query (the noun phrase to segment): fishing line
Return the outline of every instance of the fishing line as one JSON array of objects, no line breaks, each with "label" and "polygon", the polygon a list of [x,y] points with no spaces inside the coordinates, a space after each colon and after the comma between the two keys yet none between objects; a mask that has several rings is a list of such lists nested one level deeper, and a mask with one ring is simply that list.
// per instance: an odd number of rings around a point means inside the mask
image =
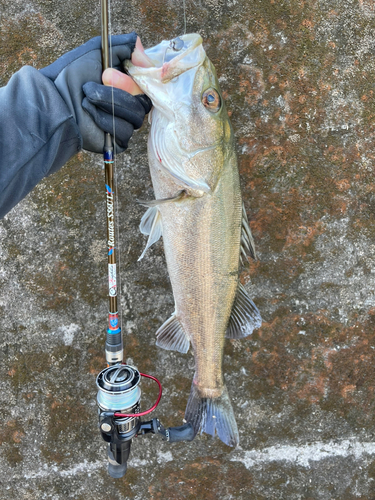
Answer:
[{"label": "fishing line", "polygon": [[187,25],[186,16],[186,0],[183,0],[184,17],[184,35],[186,35],[186,23]]}]

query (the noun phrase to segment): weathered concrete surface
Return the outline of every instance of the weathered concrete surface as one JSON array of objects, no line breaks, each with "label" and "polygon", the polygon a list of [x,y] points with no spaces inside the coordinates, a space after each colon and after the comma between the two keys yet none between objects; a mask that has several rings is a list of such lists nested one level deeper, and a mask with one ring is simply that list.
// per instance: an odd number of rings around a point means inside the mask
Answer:
[{"label": "weathered concrete surface", "polygon": [[[105,448],[96,431],[95,376],[104,365],[103,348],[107,306],[104,231],[103,175],[100,157],[83,153],[38,187],[1,222],[0,369],[0,499],[8,499],[190,499],[375,499],[375,338],[375,217],[374,150],[375,6],[374,0],[217,0],[187,1],[187,30],[201,32],[208,53],[217,69],[238,140],[239,163],[243,192],[260,259],[241,275],[264,317],[263,327],[247,340],[227,342],[224,362],[227,382],[240,429],[241,447],[234,450],[204,435],[188,445],[167,445],[152,437],[135,441],[126,478],[115,481],[106,476]],[[165,389],[158,415],[168,426],[181,424],[193,374],[192,356],[166,352],[155,347],[154,331],[172,312],[173,302],[161,244],[156,245],[141,263],[136,262],[145,241],[137,229],[143,210],[134,200],[153,196],[145,155],[147,126],[135,135],[128,153],[118,158],[121,231],[122,305],[127,357],[140,368],[161,378]],[[99,32],[98,2],[17,1],[0,3],[0,77],[2,85],[24,63],[40,67]],[[139,31],[146,46],[181,33],[183,26],[183,2],[137,0],[130,2],[113,1],[111,13],[113,32]],[[154,386],[144,383],[144,408],[156,396]]]}]

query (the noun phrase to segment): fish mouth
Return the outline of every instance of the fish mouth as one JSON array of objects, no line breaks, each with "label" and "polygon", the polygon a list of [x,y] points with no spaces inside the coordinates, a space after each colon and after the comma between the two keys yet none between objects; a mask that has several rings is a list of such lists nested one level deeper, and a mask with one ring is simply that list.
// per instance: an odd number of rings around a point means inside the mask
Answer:
[{"label": "fish mouth", "polygon": [[142,77],[146,76],[162,83],[166,83],[172,79],[187,71],[201,64],[205,58],[205,53],[202,44],[203,40],[199,34],[186,34],[171,40],[164,40],[156,46],[146,49],[145,53],[154,66],[148,68],[133,65],[130,61],[126,61],[126,67],[130,74],[138,84],[141,84]]},{"label": "fish mouth", "polygon": [[[153,63],[156,68],[162,68],[164,64],[176,66],[182,59],[185,59],[184,65],[188,62],[187,60],[193,51],[202,44],[203,40],[199,34],[186,34],[171,40],[163,40],[162,42],[155,46],[145,50],[145,53]],[[194,57],[194,67],[198,61]]]}]

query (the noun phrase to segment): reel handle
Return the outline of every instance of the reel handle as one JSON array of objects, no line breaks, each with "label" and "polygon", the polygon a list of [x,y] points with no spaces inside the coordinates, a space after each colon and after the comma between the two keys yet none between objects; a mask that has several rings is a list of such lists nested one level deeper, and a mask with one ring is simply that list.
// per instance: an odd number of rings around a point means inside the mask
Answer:
[{"label": "reel handle", "polygon": [[170,427],[166,429],[164,427],[157,418],[153,418],[155,419],[145,422],[141,422],[140,428],[137,435],[142,434],[142,435],[150,433],[157,434],[161,434],[163,441],[172,442],[191,441],[195,438],[195,433],[193,427],[191,423],[187,423],[181,426],[174,427]]}]

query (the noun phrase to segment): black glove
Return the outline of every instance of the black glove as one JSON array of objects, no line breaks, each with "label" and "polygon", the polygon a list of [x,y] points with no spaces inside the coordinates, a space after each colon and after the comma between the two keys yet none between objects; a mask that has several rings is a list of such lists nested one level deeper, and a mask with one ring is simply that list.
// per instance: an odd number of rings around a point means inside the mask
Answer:
[{"label": "black glove", "polygon": [[[150,111],[152,104],[148,97],[144,95],[133,96],[125,91],[102,85],[101,38],[95,37],[79,47],[63,55],[49,66],[40,70],[42,74],[52,80],[76,120],[82,137],[84,149],[102,154],[104,145],[104,131],[114,135],[113,124],[115,129],[115,136],[116,152],[121,152],[125,150],[134,129],[141,127],[145,115]],[[112,36],[111,41],[112,67],[122,71],[122,61],[130,59],[136,43],[137,34],[133,32],[129,34]]]}]

